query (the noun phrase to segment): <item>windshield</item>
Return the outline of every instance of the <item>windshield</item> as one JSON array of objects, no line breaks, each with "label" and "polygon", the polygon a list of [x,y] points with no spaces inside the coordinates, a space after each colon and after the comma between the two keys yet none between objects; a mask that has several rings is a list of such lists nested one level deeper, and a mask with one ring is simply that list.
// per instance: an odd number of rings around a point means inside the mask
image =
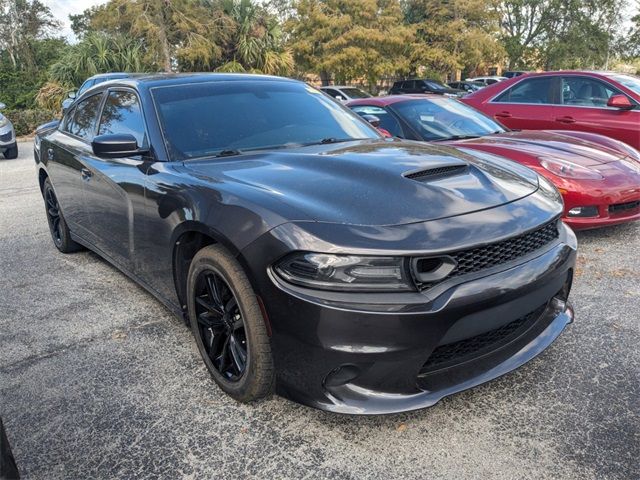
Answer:
[{"label": "windshield", "polygon": [[263,149],[281,148],[351,140],[380,138],[380,134],[365,121],[313,88],[298,82],[248,80],[240,81],[197,83],[153,88],[152,92],[165,139],[172,159],[177,160]]},{"label": "windshield", "polygon": [[610,79],[611,78],[616,81],[628,88],[639,94],[640,94],[640,77],[632,75],[625,75],[619,74],[617,75],[610,75]]},{"label": "windshield", "polygon": [[395,103],[393,108],[404,120],[412,126],[423,139],[428,141],[449,139],[459,137],[475,137],[505,132],[504,128],[495,121],[474,109],[454,99],[444,97],[435,99],[423,99]]},{"label": "windshield", "polygon": [[357,88],[342,88],[341,90],[350,98],[354,99],[361,98],[367,98],[371,97],[371,95]]},{"label": "windshield", "polygon": [[425,81],[425,82],[431,89],[436,90],[445,90],[449,88],[447,87],[441,83],[432,80]]}]

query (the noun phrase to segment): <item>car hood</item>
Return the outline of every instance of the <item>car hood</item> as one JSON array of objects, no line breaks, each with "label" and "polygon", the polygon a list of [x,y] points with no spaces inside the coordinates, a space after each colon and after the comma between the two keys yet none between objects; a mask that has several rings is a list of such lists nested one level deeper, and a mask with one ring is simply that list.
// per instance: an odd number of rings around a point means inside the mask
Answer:
[{"label": "car hood", "polygon": [[538,187],[537,175],[530,170],[507,160],[484,153],[468,154],[446,146],[430,146],[415,142],[395,140],[372,140],[280,150],[266,151],[234,157],[185,161],[184,166],[195,174],[216,183],[218,187],[240,194],[243,188],[260,189],[302,212],[315,221],[360,225],[398,225],[438,219],[489,209],[517,200],[536,191]]},{"label": "car hood", "polygon": [[554,157],[573,162],[582,166],[589,167],[600,165],[621,160],[626,156],[616,150],[597,143],[556,132],[542,131],[516,131],[500,134],[490,135],[475,139],[452,142],[452,144],[470,147],[477,145],[487,151],[492,151],[498,154],[509,156],[508,150],[513,150],[531,155],[535,157]]}]

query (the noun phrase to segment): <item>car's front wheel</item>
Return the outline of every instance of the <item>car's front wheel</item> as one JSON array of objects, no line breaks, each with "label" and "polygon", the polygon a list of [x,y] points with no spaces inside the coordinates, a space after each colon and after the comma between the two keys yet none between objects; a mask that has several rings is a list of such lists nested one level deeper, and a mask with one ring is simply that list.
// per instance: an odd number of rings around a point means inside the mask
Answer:
[{"label": "car's front wheel", "polygon": [[221,245],[210,245],[198,252],[192,261],[188,276],[188,308],[191,328],[204,361],[213,378],[222,390],[238,401],[249,402],[266,396],[272,392],[275,376],[271,352],[271,346],[264,319],[255,294],[245,273],[236,260]]},{"label": "car's front wheel", "polygon": [[68,226],[62,214],[58,200],[48,177],[43,184],[43,193],[45,204],[46,214],[50,231],[54,244],[59,251],[63,253],[71,253],[82,249],[81,245],[72,240]]}]

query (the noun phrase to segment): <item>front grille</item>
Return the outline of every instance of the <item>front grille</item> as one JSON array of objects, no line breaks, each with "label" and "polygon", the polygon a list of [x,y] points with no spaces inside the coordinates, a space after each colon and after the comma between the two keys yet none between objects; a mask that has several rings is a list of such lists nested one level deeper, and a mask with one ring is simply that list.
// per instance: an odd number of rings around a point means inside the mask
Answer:
[{"label": "front grille", "polygon": [[428,358],[420,371],[422,375],[444,367],[459,364],[497,349],[518,337],[539,319],[546,309],[546,303],[533,311],[507,324],[495,329],[473,337],[437,347]]},{"label": "front grille", "polygon": [[7,142],[11,140],[12,138],[12,133],[10,130],[8,133],[0,135],[0,141],[5,142]]},{"label": "front grille", "polygon": [[448,175],[452,175],[460,173],[466,169],[466,165],[457,165],[453,166],[446,166],[429,169],[405,174],[405,178],[419,181],[426,178],[430,178],[436,176]]},{"label": "front grille", "polygon": [[419,286],[423,289],[429,288],[446,279],[480,271],[517,259],[543,247],[559,237],[559,233],[556,219],[536,230],[502,241],[476,248],[455,252],[448,255],[456,262],[456,267],[447,277],[431,283],[424,283]]},{"label": "front grille", "polygon": [[618,204],[610,205],[608,209],[610,214],[619,214],[624,213],[640,208],[640,201],[631,201],[633,202],[622,203]]}]

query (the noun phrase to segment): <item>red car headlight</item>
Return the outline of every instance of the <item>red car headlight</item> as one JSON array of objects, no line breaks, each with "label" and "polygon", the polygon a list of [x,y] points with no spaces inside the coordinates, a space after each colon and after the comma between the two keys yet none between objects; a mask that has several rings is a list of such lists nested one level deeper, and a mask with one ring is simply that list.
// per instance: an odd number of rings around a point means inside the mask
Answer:
[{"label": "red car headlight", "polygon": [[544,168],[555,175],[565,178],[574,179],[597,180],[602,180],[605,178],[597,172],[577,164],[568,161],[550,157],[539,157],[540,162],[543,167]]}]

